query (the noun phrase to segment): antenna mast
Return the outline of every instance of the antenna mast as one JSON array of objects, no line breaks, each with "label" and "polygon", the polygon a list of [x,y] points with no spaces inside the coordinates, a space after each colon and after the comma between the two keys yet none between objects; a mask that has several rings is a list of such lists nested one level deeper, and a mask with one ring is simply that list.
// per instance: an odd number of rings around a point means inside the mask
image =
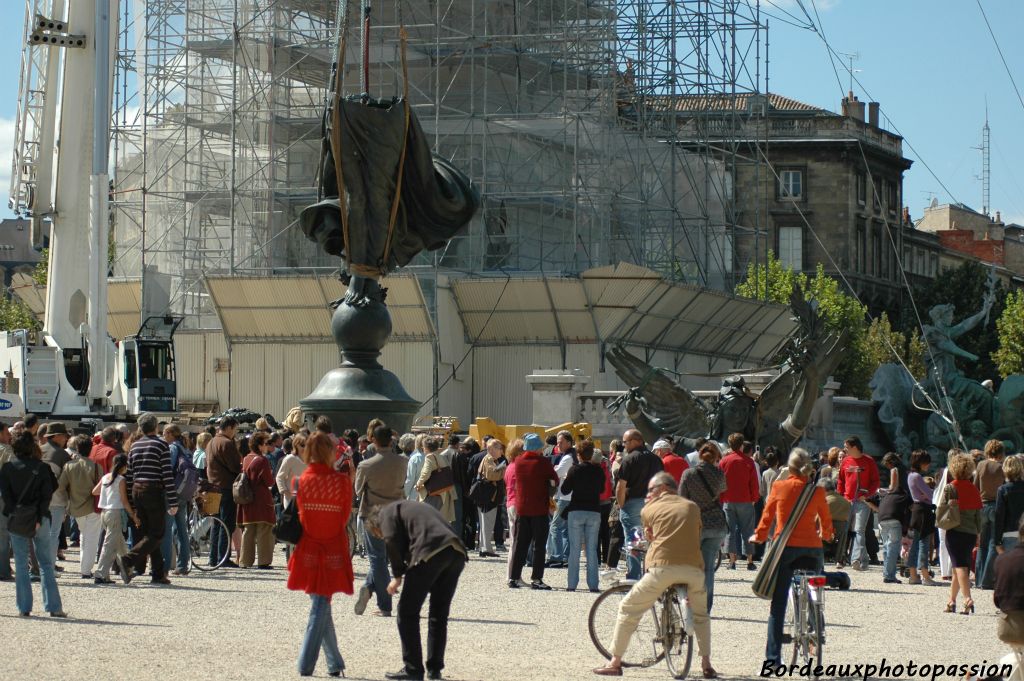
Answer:
[{"label": "antenna mast", "polygon": [[990,214],[990,131],[988,120],[987,109],[987,102],[986,104],[985,122],[982,132],[982,162],[983,166],[982,171],[983,208],[982,213],[987,216]]}]

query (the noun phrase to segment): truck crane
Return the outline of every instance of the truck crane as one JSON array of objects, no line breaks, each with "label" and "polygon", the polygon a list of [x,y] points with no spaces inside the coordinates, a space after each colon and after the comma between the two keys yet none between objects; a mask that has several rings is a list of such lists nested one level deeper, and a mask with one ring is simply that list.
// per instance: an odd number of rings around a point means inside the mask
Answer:
[{"label": "truck crane", "polygon": [[31,220],[33,235],[49,230],[49,255],[45,313],[41,331],[37,335],[24,330],[0,332],[0,417],[17,417],[20,410],[61,419],[127,419],[143,411],[170,413],[177,411],[173,335],[182,317],[168,314],[144,318],[138,332],[116,343],[107,333],[107,296],[110,181],[109,147],[119,0],[26,0],[25,26],[9,207],[18,215]]}]

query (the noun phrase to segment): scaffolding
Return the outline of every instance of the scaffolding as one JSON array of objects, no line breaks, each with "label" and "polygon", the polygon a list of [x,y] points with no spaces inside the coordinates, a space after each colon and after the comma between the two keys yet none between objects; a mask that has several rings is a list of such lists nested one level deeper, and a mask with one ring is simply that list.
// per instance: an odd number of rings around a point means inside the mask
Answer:
[{"label": "scaffolding", "polygon": [[[728,289],[746,264],[735,261],[733,244],[738,235],[760,235],[759,215],[736,215],[732,199],[734,173],[738,163],[759,163],[760,156],[730,134],[721,114],[749,117],[749,95],[766,91],[761,39],[767,37],[756,0],[380,0],[374,3],[367,51],[373,97],[399,96],[404,88],[435,151],[467,171],[482,192],[482,211],[444,250],[422,254],[410,267],[477,274],[525,272],[572,277],[587,269],[623,261],[649,267],[672,280]],[[349,29],[343,61],[344,94],[359,94],[360,43],[358,0],[138,0],[122,2],[113,145],[114,275],[131,276],[157,271],[170,277],[169,304],[195,327],[217,323],[202,280],[208,275],[271,276],[337,268],[338,261],[317,251],[296,226],[300,210],[315,201],[321,114],[336,47],[336,12],[348,2]],[[403,78],[399,30],[407,30],[406,82]]]}]

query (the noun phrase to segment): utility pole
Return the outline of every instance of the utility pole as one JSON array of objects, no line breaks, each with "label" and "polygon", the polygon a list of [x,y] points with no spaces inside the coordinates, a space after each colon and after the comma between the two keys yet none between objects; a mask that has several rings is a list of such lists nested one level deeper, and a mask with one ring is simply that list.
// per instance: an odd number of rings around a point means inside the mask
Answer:
[{"label": "utility pole", "polygon": [[990,129],[988,121],[987,108],[987,103],[986,108],[985,121],[982,132],[982,174],[983,208],[982,213],[986,216],[990,214],[990,182],[991,178],[990,173]]}]

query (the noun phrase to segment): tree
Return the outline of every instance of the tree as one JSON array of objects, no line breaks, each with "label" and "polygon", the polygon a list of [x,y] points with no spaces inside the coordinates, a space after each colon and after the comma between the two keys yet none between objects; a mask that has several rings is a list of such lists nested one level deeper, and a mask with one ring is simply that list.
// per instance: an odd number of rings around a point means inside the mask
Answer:
[{"label": "tree", "polygon": [[40,253],[40,259],[36,264],[33,270],[32,275],[33,280],[40,286],[47,286],[48,276],[49,253],[47,248],[43,248]]},{"label": "tree", "polygon": [[[930,324],[929,310],[935,305],[952,303],[955,309],[954,318],[957,322],[976,313],[981,308],[983,297],[987,289],[990,270],[988,266],[976,261],[965,261],[961,266],[943,271],[932,281],[914,292],[916,307],[924,324]],[[957,364],[967,377],[980,381],[997,377],[999,372],[994,356],[999,347],[999,332],[996,327],[997,321],[1002,315],[1006,298],[1006,292],[1000,281],[995,288],[995,301],[987,323],[957,339],[957,345],[981,358],[975,364],[961,359]],[[905,318],[904,332],[919,331],[918,321],[912,314]]]},{"label": "tree", "polygon": [[882,364],[893,362],[905,364],[914,378],[919,380],[924,377],[926,369],[924,359],[927,347],[919,334],[911,336],[909,340],[903,332],[893,330],[887,314],[883,312],[881,316],[871,320],[862,347],[867,366],[876,368]]},{"label": "tree", "polygon": [[25,303],[20,300],[9,297],[6,293],[0,296],[0,329],[8,331],[23,329],[37,330],[40,326],[39,321]]},{"label": "tree", "polygon": [[[737,286],[735,291],[738,296],[788,305],[792,291],[798,282],[802,283],[806,280],[806,276],[802,274],[797,274],[791,269],[784,266],[775,256],[773,252],[769,250],[767,257],[767,269],[760,264],[750,263],[747,269],[746,279]],[[767,287],[767,296],[764,294]]]},{"label": "tree", "polygon": [[1024,291],[1018,290],[1010,293],[1005,302],[1005,307],[996,322],[999,346],[993,356],[1000,375],[1004,378],[1012,374],[1019,374],[1024,373]]}]

